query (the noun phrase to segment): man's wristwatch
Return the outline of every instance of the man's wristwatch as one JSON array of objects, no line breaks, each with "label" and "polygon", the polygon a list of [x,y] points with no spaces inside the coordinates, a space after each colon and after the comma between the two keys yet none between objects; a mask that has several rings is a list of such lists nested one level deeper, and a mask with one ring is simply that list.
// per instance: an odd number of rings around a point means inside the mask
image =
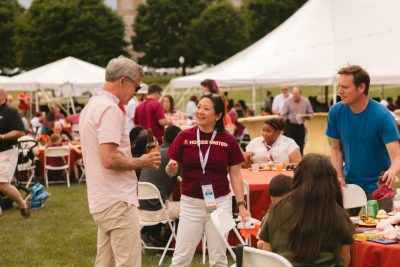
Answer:
[{"label": "man's wristwatch", "polygon": [[4,139],[4,135],[2,134],[0,134],[0,141],[3,141]]},{"label": "man's wristwatch", "polygon": [[238,201],[236,204],[237,208],[238,207],[242,205],[244,205],[246,208],[247,204],[245,200],[242,201]]}]

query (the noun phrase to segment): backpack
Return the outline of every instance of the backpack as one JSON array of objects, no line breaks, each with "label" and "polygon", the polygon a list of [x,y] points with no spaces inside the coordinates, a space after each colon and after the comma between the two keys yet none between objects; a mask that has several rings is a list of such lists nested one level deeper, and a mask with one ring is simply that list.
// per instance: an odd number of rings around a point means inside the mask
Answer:
[{"label": "backpack", "polygon": [[31,192],[31,196],[29,201],[32,209],[38,209],[44,207],[44,204],[47,199],[50,195],[50,193],[43,190],[43,185],[38,182],[32,187]]}]

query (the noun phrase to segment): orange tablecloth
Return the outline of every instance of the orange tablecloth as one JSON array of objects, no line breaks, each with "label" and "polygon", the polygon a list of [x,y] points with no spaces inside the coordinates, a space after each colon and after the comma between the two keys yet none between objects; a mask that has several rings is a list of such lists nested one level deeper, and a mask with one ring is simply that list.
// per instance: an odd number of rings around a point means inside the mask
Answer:
[{"label": "orange tablecloth", "polygon": [[293,171],[265,171],[253,172],[248,169],[242,169],[242,175],[244,179],[248,182],[250,190],[250,210],[252,217],[261,220],[269,208],[271,203],[271,199],[269,193],[269,183],[273,177],[279,174],[284,174],[289,176],[293,176]]},{"label": "orange tablecloth", "polygon": [[367,241],[356,241],[352,246],[352,267],[396,267],[400,266],[400,244],[386,245],[371,242]]},{"label": "orange tablecloth", "polygon": [[[81,158],[83,156],[71,148],[70,149],[70,161],[69,170],[70,176],[71,178],[75,178],[73,170],[75,161]],[[40,147],[39,150],[40,169],[39,175],[43,176],[44,174],[44,152],[45,148],[44,147]]]}]

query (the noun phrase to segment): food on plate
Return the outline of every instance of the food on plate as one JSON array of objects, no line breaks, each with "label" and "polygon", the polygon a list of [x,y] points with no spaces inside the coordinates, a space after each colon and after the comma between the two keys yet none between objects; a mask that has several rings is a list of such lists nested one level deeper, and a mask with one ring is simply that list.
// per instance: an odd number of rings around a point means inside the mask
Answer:
[{"label": "food on plate", "polygon": [[382,209],[378,211],[377,214],[376,218],[379,219],[384,219],[388,217],[388,216],[385,210]]},{"label": "food on plate", "polygon": [[360,219],[364,224],[369,225],[375,225],[376,223],[375,219],[368,217],[364,215],[362,215],[361,214]]}]

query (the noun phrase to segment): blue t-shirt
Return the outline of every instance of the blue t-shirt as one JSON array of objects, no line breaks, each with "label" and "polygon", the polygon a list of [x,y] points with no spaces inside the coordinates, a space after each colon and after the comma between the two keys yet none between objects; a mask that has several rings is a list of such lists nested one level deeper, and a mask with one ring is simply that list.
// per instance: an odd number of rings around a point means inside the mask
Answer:
[{"label": "blue t-shirt", "polygon": [[377,187],[377,179],[381,171],[385,171],[390,167],[391,161],[385,145],[389,143],[400,139],[400,135],[394,118],[384,106],[373,100],[369,99],[367,108],[359,114],[354,114],[348,105],[345,105],[340,102],[330,108],[328,116],[328,125],[326,131],[326,135],[334,139],[340,139],[342,145],[344,166],[343,173],[346,183],[359,185],[367,192],[373,192]]}]

